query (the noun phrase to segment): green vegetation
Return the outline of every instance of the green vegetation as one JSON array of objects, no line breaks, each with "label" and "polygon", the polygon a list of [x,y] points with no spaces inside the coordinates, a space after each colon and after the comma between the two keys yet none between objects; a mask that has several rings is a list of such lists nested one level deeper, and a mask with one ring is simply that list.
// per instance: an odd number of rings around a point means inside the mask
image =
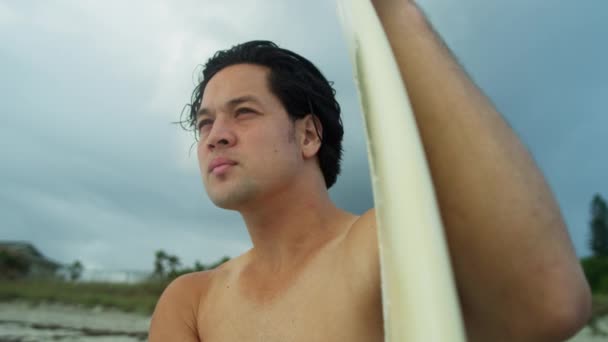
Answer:
[{"label": "green vegetation", "polygon": [[594,294],[603,294],[608,295],[608,207],[605,200],[599,195],[595,195],[592,201],[591,208],[591,213],[589,246],[592,252],[592,255],[581,260],[582,266],[590,286]]},{"label": "green vegetation", "polygon": [[601,330],[597,325],[598,319],[608,315],[608,207],[605,200],[599,195],[595,195],[591,204],[591,212],[592,218],[590,224],[590,233],[589,246],[593,254],[589,257],[584,258],[580,261],[593,294],[593,301],[592,316],[589,325],[594,334],[607,335],[608,333]]},{"label": "green vegetation", "polygon": [[20,256],[5,250],[0,250],[0,279],[14,279],[19,278],[24,276],[28,273],[30,269],[30,265],[25,259],[20,257]]},{"label": "green vegetation", "polygon": [[605,200],[601,196],[596,194],[592,201],[591,209],[592,219],[590,225],[591,231],[591,235],[589,243],[589,246],[592,251],[594,256],[599,257],[608,257],[608,207]]},{"label": "green vegetation", "polygon": [[608,258],[602,257],[591,256],[582,259],[581,262],[583,268],[588,282],[594,294],[608,294]]},{"label": "green vegetation", "polygon": [[124,311],[148,315],[152,313],[157,300],[167,284],[166,282],[153,281],[135,284],[94,283],[84,282],[71,282],[54,279],[22,279],[18,280],[0,282],[0,301],[20,300],[34,304],[45,303],[56,303],[94,307],[99,306],[119,309]]},{"label": "green vegetation", "polygon": [[77,260],[78,261],[75,261],[67,267],[68,275],[70,280],[75,281],[79,280],[81,276],[84,269],[84,267],[81,262]]},{"label": "green vegetation", "polygon": [[180,268],[181,262],[177,256],[168,254],[163,250],[158,250],[155,254],[153,279],[170,280],[174,279],[181,275],[194,272],[214,269],[230,259],[229,257],[225,256],[216,262],[208,265],[203,264],[196,260],[193,267],[186,267]]},{"label": "green vegetation", "polygon": [[83,270],[82,264],[77,260],[66,267],[68,273],[65,279],[58,277],[27,277],[29,266],[23,258],[11,254],[0,252],[0,263],[5,271],[10,271],[11,277],[7,277],[0,282],[0,301],[19,300],[34,304],[45,303],[56,303],[94,307],[98,306],[118,309],[123,311],[149,315],[153,312],[156,303],[162,292],[169,283],[178,276],[190,272],[212,269],[227,261],[227,257],[208,265],[204,265],[197,261],[193,268],[185,267],[180,268],[181,264],[177,256],[169,255],[162,250],[156,252],[155,271],[147,280],[135,284],[117,283],[89,282],[78,281],[81,277]]}]

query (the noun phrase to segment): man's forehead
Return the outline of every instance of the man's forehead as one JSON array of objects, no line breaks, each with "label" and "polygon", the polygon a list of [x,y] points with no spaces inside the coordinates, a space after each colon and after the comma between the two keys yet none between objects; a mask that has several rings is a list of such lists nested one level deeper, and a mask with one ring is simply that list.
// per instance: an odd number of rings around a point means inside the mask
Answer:
[{"label": "man's forehead", "polygon": [[216,107],[224,107],[237,105],[244,102],[253,102],[261,105],[264,101],[264,96],[273,96],[269,86],[269,81],[268,77],[271,70],[267,67],[253,64],[235,64],[227,67],[219,71],[211,78],[204,89],[201,106],[197,115],[209,114]]}]

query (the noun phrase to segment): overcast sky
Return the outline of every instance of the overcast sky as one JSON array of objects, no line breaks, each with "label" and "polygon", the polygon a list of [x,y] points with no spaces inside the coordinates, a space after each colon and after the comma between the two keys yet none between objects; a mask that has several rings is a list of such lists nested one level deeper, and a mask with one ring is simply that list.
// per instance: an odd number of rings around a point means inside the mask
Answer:
[{"label": "overcast sky", "polygon": [[[311,59],[336,85],[346,131],[343,172],[331,194],[339,206],[359,214],[372,205],[363,129],[347,49],[332,0],[255,1],[169,0],[118,1],[0,1],[0,240],[29,240],[47,256],[63,263],[80,259],[88,268],[144,270],[152,267],[154,251],[162,248],[191,265],[196,259],[208,264],[224,255],[235,256],[252,246],[238,214],[215,208],[205,195],[194,152],[189,153],[193,138],[171,122],[177,120],[193,89],[198,68],[213,52],[250,39],[270,39]],[[524,0],[498,1],[474,0],[419,0],[431,20],[477,83],[484,89],[530,149],[557,196],[579,256],[587,255],[589,205],[594,193],[608,194],[608,159],[605,152],[608,123],[608,20],[608,1]]]}]

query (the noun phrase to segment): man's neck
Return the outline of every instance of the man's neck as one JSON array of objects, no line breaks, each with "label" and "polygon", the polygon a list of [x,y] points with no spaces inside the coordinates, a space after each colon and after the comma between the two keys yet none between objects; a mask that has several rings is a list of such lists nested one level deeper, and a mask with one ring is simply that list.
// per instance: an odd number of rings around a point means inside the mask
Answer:
[{"label": "man's neck", "polygon": [[324,186],[317,190],[318,184],[293,184],[288,191],[279,194],[256,206],[254,210],[249,210],[241,213],[245,222],[254,246],[249,253],[249,260],[260,272],[279,273],[289,272],[306,262],[320,249],[341,236],[348,228],[348,222],[352,222],[355,216],[337,208],[330,198]]}]

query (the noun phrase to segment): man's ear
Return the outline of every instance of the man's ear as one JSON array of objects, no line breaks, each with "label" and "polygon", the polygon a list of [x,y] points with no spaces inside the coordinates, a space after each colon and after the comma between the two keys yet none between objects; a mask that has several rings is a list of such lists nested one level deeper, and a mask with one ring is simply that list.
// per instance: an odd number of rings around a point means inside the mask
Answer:
[{"label": "man's ear", "polygon": [[301,131],[300,138],[300,145],[302,152],[304,158],[306,159],[314,157],[320,148],[322,143],[323,128],[320,121],[314,114],[309,114],[300,120],[300,127]]}]

